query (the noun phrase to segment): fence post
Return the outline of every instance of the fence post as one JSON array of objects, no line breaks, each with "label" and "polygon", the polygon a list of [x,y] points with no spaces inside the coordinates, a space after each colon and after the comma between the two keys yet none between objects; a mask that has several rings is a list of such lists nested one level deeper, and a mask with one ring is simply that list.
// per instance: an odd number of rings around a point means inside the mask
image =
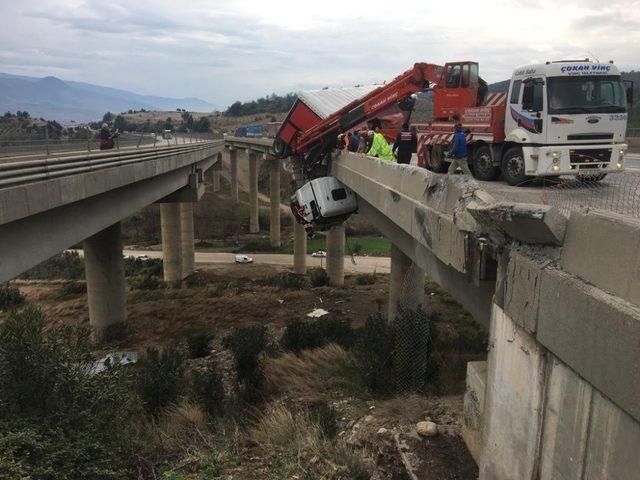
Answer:
[{"label": "fence post", "polygon": [[91,147],[90,143],[91,139],[91,134],[89,133],[87,137],[87,147],[89,154],[91,151]]},{"label": "fence post", "polygon": [[137,144],[136,148],[139,148],[142,140],[143,138],[144,132],[141,132],[140,137]]}]

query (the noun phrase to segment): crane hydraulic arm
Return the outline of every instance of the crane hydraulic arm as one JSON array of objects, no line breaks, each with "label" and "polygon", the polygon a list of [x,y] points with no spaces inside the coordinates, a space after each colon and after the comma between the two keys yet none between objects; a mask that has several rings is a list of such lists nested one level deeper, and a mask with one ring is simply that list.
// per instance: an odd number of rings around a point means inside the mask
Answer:
[{"label": "crane hydraulic arm", "polygon": [[401,109],[408,110],[412,109],[411,95],[425,90],[439,81],[442,73],[442,66],[425,63],[416,63],[413,68],[405,72],[387,84],[379,87],[323,119],[318,116],[299,100],[292,107],[276,136],[273,147],[279,156],[293,155],[307,158],[313,162],[335,146],[337,135],[352,128],[365,121],[373,118],[388,107],[399,104]]}]

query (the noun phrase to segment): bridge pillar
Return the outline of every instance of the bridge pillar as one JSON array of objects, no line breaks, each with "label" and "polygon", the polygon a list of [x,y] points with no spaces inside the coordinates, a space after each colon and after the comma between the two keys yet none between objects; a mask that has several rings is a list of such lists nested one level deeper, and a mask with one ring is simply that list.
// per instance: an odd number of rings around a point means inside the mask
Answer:
[{"label": "bridge pillar", "polygon": [[182,278],[182,255],[181,226],[181,212],[180,203],[160,203],[161,221],[161,226],[163,258],[164,282],[175,283],[180,282]]},{"label": "bridge pillar", "polygon": [[187,202],[179,203],[180,209],[180,227],[181,249],[181,267],[182,269],[181,278],[185,278],[193,273],[195,269],[194,233],[193,203]]},{"label": "bridge pillar", "polygon": [[249,233],[259,233],[259,222],[258,187],[258,170],[257,153],[248,150],[249,172],[249,194],[250,218]]},{"label": "bridge pillar", "polygon": [[218,156],[217,162],[212,168],[212,189],[214,193],[218,193],[220,190],[220,170],[222,162],[222,155],[221,152]]},{"label": "bridge pillar", "polygon": [[238,175],[237,154],[237,150],[233,148],[229,148],[230,164],[230,181],[231,189],[230,187],[231,196],[232,200],[236,202],[239,200],[238,187]]},{"label": "bridge pillar", "polygon": [[341,223],[330,228],[326,234],[326,269],[330,284],[334,286],[344,286],[344,259],[345,237],[345,231],[344,224]]},{"label": "bridge pillar", "polygon": [[86,276],[89,314],[93,338],[98,341],[115,339],[123,335],[126,316],[126,308],[125,281],[122,251],[122,243],[120,222],[108,227],[83,241]]},{"label": "bridge pillar", "polygon": [[273,247],[280,247],[281,242],[280,207],[280,171],[281,163],[279,159],[272,159],[269,166],[270,168],[270,245]]},{"label": "bridge pillar", "polygon": [[394,321],[399,304],[406,308],[412,309],[416,309],[424,305],[424,288],[425,272],[407,256],[394,244],[392,244],[390,253],[391,257],[390,283],[389,290],[389,306],[388,315],[389,321]]},{"label": "bridge pillar", "polygon": [[299,274],[306,274],[306,243],[307,237],[303,225],[294,221],[294,273]]}]

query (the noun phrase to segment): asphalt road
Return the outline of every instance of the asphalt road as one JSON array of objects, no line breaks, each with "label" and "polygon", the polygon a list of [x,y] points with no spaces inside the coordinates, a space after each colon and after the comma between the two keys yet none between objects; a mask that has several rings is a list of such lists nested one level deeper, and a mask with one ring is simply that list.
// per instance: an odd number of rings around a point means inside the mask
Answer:
[{"label": "asphalt road", "polygon": [[[345,256],[344,263],[345,273],[353,274],[356,273],[389,273],[390,269],[390,257],[366,257],[358,256],[353,258],[353,262],[351,256]],[[289,267],[293,266],[293,255],[285,254],[247,254],[254,259],[253,264],[243,264],[237,266],[241,268],[251,271],[252,265],[271,265]],[[231,265],[235,264],[235,254],[230,253],[208,252],[196,252],[195,256],[196,264],[201,267],[220,265]],[[146,255],[152,258],[162,258],[162,251],[132,250],[125,250],[122,254],[134,256]],[[317,258],[307,255],[307,267],[310,268],[324,266],[326,259]]]}]

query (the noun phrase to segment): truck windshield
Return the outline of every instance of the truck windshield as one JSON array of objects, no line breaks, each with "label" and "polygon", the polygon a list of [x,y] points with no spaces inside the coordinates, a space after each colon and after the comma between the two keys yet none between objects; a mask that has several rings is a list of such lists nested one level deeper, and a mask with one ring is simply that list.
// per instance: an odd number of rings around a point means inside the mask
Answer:
[{"label": "truck windshield", "polygon": [[587,77],[579,76],[574,77],[563,76],[548,78],[548,98],[549,114],[597,113],[622,113],[627,111],[625,94],[621,76],[591,76]]}]

